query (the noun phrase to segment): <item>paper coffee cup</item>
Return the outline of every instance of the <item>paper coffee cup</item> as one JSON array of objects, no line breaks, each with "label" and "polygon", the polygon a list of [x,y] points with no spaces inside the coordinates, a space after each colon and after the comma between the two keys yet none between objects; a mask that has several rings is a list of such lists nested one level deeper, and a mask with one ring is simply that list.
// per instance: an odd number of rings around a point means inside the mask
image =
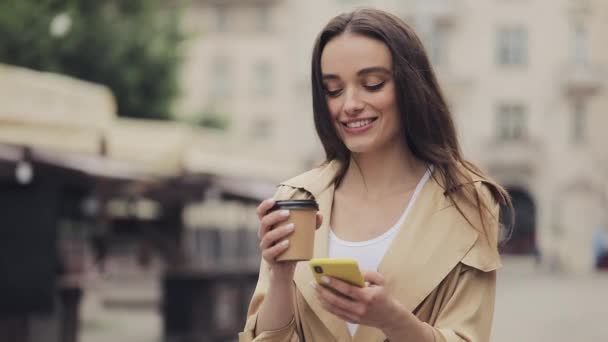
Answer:
[{"label": "paper coffee cup", "polygon": [[[287,200],[285,201],[277,201],[271,210],[290,210],[290,215],[286,221],[281,222],[278,226],[283,226],[290,223],[294,224],[294,232],[285,238],[290,241],[287,250],[276,258],[277,261],[300,261],[309,260],[313,257],[315,230],[316,232],[316,214],[318,210],[318,206],[315,200]],[[276,242],[279,243],[284,240]]]}]

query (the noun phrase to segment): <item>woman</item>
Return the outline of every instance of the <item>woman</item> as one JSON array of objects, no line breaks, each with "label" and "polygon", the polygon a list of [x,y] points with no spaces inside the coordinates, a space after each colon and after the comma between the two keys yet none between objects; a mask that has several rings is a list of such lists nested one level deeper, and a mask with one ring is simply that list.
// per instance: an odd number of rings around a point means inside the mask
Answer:
[{"label": "woman", "polygon": [[499,203],[510,206],[510,200],[503,188],[489,180],[478,168],[463,158],[452,119],[422,45],[411,28],[398,18],[378,10],[362,9],[333,18],[316,39],[312,63],[313,104],[316,129],[326,152],[327,162],[320,167],[281,184],[274,199],[316,198],[320,208],[315,243],[315,257],[351,257],[358,261],[369,287],[358,288],[336,279],[326,279],[323,286],[316,286],[307,263],[276,263],[275,259],[288,245],[274,243],[288,237],[295,227],[283,224],[289,212],[267,212],[275,200],[266,200],[259,205],[261,249],[263,258],[258,284],[251,303],[245,331],[240,334],[240,341],[489,341],[495,294],[496,270],[500,265],[497,243]]}]

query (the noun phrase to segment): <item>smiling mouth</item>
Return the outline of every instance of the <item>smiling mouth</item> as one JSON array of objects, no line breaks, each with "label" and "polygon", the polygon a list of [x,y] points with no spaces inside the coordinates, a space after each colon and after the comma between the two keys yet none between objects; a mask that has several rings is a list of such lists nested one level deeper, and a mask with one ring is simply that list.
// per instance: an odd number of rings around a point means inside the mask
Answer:
[{"label": "smiling mouth", "polygon": [[376,120],[378,118],[367,118],[369,119],[364,119],[355,121],[347,122],[349,123],[342,122],[342,126],[343,125],[348,128],[358,128],[366,126],[370,124]]}]

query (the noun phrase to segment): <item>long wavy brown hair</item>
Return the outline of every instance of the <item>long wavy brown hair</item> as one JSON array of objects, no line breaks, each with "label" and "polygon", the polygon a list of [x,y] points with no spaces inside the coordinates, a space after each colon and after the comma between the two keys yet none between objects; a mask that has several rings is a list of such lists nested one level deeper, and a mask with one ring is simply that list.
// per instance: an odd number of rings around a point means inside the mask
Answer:
[{"label": "long wavy brown hair", "polygon": [[444,189],[445,194],[469,223],[473,225],[455,199],[462,198],[469,204],[478,209],[482,227],[474,227],[484,231],[487,237],[492,237],[488,230],[487,219],[499,220],[492,212],[492,203],[483,197],[475,183],[480,182],[486,185],[493,200],[504,208],[508,209],[513,217],[513,209],[510,197],[506,190],[487,176],[473,163],[464,158],[457,136],[453,118],[439,86],[435,75],[422,43],[412,28],[399,18],[384,11],[373,9],[360,9],[334,17],[318,35],[314,47],[312,61],[312,89],[314,118],[316,130],[325,150],[327,161],[338,160],[342,166],[335,180],[338,186],[342,180],[350,163],[350,152],[336,132],[328,107],[322,78],[321,59],[324,48],[329,41],[346,32],[357,34],[381,41],[389,48],[392,58],[396,97],[403,132],[407,146],[414,156],[420,160],[434,166],[439,177],[435,177]]}]

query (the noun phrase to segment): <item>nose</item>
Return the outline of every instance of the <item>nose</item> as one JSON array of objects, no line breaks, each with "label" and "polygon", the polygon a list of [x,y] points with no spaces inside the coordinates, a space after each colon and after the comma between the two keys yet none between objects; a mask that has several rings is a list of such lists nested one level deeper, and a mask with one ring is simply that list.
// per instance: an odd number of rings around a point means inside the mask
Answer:
[{"label": "nose", "polygon": [[358,96],[355,90],[351,89],[345,93],[345,101],[343,107],[344,112],[349,116],[353,116],[358,114],[365,108],[365,104]]}]

